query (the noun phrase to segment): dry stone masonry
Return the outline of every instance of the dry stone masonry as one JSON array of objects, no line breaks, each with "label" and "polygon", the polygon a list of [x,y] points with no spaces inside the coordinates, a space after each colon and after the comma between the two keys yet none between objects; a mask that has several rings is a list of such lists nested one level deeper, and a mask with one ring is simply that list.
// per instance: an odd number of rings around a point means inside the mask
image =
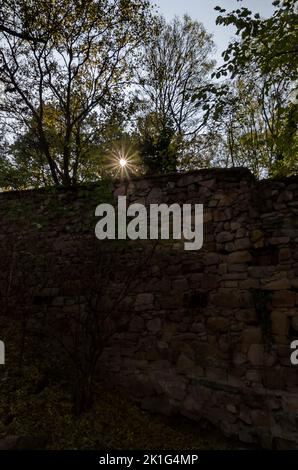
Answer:
[{"label": "dry stone masonry", "polygon": [[[183,243],[176,240],[158,242],[155,254],[140,274],[137,284],[119,308],[128,321],[126,330],[115,334],[101,358],[101,365],[109,382],[121,387],[147,410],[169,414],[178,413],[195,420],[207,419],[229,436],[248,443],[277,448],[298,448],[298,368],[290,363],[290,343],[298,337],[298,179],[256,181],[246,169],[215,169],[157,177],[133,179],[116,183],[113,189],[114,196],[127,195],[129,203],[204,203],[204,244],[200,251],[184,252]],[[3,193],[0,197],[1,225],[0,241],[2,250],[6,250],[16,231],[22,238],[25,229],[9,213],[13,204],[25,205],[30,200],[39,219],[25,230],[35,230],[40,241],[46,240],[50,255],[61,263],[77,262],[84,264],[84,259],[76,260],[78,244],[94,239],[95,208],[101,201],[97,200],[97,184],[87,190],[29,191],[21,193]],[[53,279],[46,292],[49,312],[62,314],[75,307],[71,287],[67,295]],[[129,260],[138,258],[138,243],[122,241],[122,248],[114,255],[127,260],[126,242],[130,249]],[[63,209],[54,214],[48,209],[58,200]],[[128,263],[115,279],[127,276]]]}]

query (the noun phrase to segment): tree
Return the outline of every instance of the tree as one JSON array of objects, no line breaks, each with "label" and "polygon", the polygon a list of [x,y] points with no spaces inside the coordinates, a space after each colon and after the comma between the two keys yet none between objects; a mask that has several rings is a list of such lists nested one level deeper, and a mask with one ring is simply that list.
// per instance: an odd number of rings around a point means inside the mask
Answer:
[{"label": "tree", "polygon": [[151,174],[160,174],[170,172],[176,172],[178,164],[178,156],[179,144],[177,135],[172,121],[156,113],[153,112],[139,121],[137,140],[139,152],[146,169]]},{"label": "tree", "polygon": [[[166,154],[172,154],[173,162],[170,169],[177,169],[189,147],[198,136],[205,125],[201,109],[189,98],[196,88],[208,82],[208,75],[215,63],[209,58],[213,50],[213,44],[211,36],[207,34],[202,24],[192,20],[189,16],[185,15],[182,20],[175,18],[171,24],[167,24],[163,18],[158,19],[155,29],[155,33],[151,41],[146,44],[144,54],[144,59],[138,74],[138,82],[141,93],[140,103],[143,114],[144,123],[151,121],[145,136],[144,145],[148,150],[156,140],[156,149],[151,149],[156,159],[159,152]],[[169,168],[169,160],[166,166],[161,163],[159,170]],[[176,152],[172,151],[176,145]],[[149,128],[152,133],[149,137]]]},{"label": "tree", "polygon": [[297,54],[295,26],[296,15],[294,2],[287,0],[272,2],[277,8],[270,19],[262,19],[259,14],[254,15],[245,7],[224,15],[225,10],[219,7],[215,7],[221,14],[217,19],[217,24],[236,26],[239,40],[232,40],[223,56],[225,64],[213,73],[213,78],[219,79],[229,76],[228,80],[201,87],[193,96],[193,101],[202,104],[206,112],[206,119],[211,117],[217,125],[217,132],[223,142],[221,160],[227,165],[246,165],[258,176],[265,175],[288,175],[297,173],[297,103],[295,95],[295,81],[297,77]]},{"label": "tree", "polygon": [[282,72],[284,76],[293,82],[297,80],[298,76],[298,58],[297,35],[297,2],[294,0],[276,0],[272,2],[276,9],[272,17],[265,19],[261,18],[259,14],[253,15],[249,9],[245,8],[238,9],[223,16],[226,10],[220,7],[215,7],[221,14],[217,19],[217,24],[222,25],[234,25],[237,29],[236,35],[242,38],[238,41],[232,41],[223,55],[225,63],[217,72],[218,76],[224,75],[226,76],[228,72],[232,73],[232,77],[241,74],[245,74],[247,67],[249,68],[251,63],[255,63],[263,76],[277,71]]},{"label": "tree", "polygon": [[[33,16],[26,14],[17,16],[15,29],[42,35],[43,41],[29,41],[3,32],[0,53],[0,79],[5,89],[1,112],[13,123],[13,127],[28,129],[33,120],[40,153],[45,160],[50,175],[54,183],[68,185],[76,183],[84,149],[88,148],[94,137],[95,129],[90,127],[90,118],[96,115],[97,123],[103,123],[113,102],[117,104],[124,99],[124,89],[130,77],[133,61],[138,51],[138,47],[149,33],[151,22],[150,4],[143,0],[83,1],[57,0],[53,2],[43,2],[41,19],[37,22]],[[58,128],[62,147],[58,157],[48,137],[47,109],[49,105],[57,111],[52,116],[51,128]],[[19,0],[15,3],[18,11],[27,11],[30,6],[27,1]],[[11,4],[7,3],[8,18],[15,19]]]},{"label": "tree", "polygon": [[294,115],[292,119],[292,125],[288,122],[291,106],[289,102],[289,82],[282,77],[275,76],[270,88],[265,78],[251,78],[257,76],[252,69],[246,76],[215,87],[213,96],[209,95],[208,113],[210,118],[214,121],[217,135],[221,144],[221,151],[214,157],[213,164],[227,166],[246,166],[258,177],[279,174],[295,174],[297,170],[297,141],[295,133]]},{"label": "tree", "polygon": [[[130,255],[126,257],[125,267],[130,266],[129,274],[127,272],[120,283],[115,276],[115,267],[119,275],[123,268],[120,255],[116,261],[113,253],[106,249],[101,248],[93,251],[90,258],[86,255],[88,248],[83,251],[86,263],[81,272],[81,281],[78,287],[76,300],[78,309],[72,308],[67,315],[52,318],[48,320],[46,328],[46,336],[53,339],[54,349],[57,354],[65,354],[73,381],[72,386],[74,413],[78,415],[87,410],[93,403],[97,375],[100,379],[99,361],[104,350],[108,346],[115,335],[127,330],[131,317],[124,304],[129,305],[130,292],[139,287],[141,273],[146,271],[155,253],[158,243],[156,242],[150,248],[139,253],[139,257],[137,263],[131,263],[128,259]],[[77,279],[77,269],[73,270],[73,266],[69,266],[64,271],[64,281],[73,278]]]},{"label": "tree", "polygon": [[[99,119],[97,113],[93,112],[85,120],[75,144],[74,150],[79,157],[76,172],[78,181],[85,182],[98,180],[103,175],[105,160],[108,156],[111,143],[123,136],[125,125],[129,116],[129,112],[122,102],[119,108],[115,100],[112,105],[106,107],[104,119]],[[12,144],[0,147],[2,165],[0,169],[0,187],[15,189],[21,189],[29,187],[51,186],[52,178],[46,158],[40,147],[38,132],[38,125],[34,117],[27,123],[27,130],[17,136]],[[51,149],[51,154],[53,158],[60,166],[63,162],[63,134],[64,124],[62,112],[54,106],[49,104],[44,107],[44,133]]]},{"label": "tree", "polygon": [[[31,229],[22,239],[16,235],[12,237],[11,242],[0,259],[1,276],[0,291],[0,316],[9,325],[14,324],[14,333],[20,331],[19,362],[20,369],[24,364],[24,358],[29,348],[33,352],[39,367],[60,378],[67,379],[73,400],[73,410],[76,416],[89,409],[92,404],[97,380],[101,378],[100,359],[104,351],[115,337],[127,329],[131,320],[131,293],[139,288],[142,275],[151,263],[158,245],[158,240],[149,247],[139,250],[137,259],[132,259],[130,250],[115,257],[115,246],[108,244],[104,247],[88,240],[82,244],[81,238],[74,236],[71,240],[72,246],[76,248],[78,256],[76,260],[69,258],[61,267],[53,257],[49,256],[50,250],[48,244],[43,241],[41,254],[36,255],[36,247],[40,239],[40,235]],[[59,287],[59,295],[71,301],[63,313],[51,308],[53,278]],[[26,266],[33,269],[23,270],[19,266]],[[83,266],[79,261],[83,256],[84,262]]]}]

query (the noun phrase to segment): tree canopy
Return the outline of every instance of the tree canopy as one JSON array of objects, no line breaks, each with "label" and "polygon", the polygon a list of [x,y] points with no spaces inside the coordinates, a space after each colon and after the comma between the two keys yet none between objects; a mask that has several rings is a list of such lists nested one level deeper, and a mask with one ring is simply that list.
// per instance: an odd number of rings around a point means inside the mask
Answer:
[{"label": "tree canopy", "polygon": [[2,0],[0,11],[0,188],[20,188],[53,184],[70,185],[118,174],[115,164],[129,149],[142,172],[162,173],[214,166],[246,166],[258,177],[297,174],[297,128],[298,112],[297,101],[298,61],[296,33],[298,3],[293,0],[275,0],[273,16],[264,18],[241,6],[230,13],[218,5],[218,26],[235,26],[236,34],[223,53],[224,64],[216,69],[213,58],[214,44],[204,25],[186,15],[168,22],[158,14],[148,0],[55,0],[48,2],[37,0]]},{"label": "tree canopy", "polygon": [[[102,125],[114,106],[123,100],[123,90],[130,77],[133,64],[138,52],[139,47],[150,30],[151,10],[149,3],[141,0],[83,1],[56,0],[52,2],[42,2],[41,9],[37,16],[28,13],[31,2],[21,0],[16,2],[7,2],[2,8],[2,16],[7,13],[8,23],[15,22],[13,30],[30,31],[30,35],[43,38],[43,41],[31,41],[3,31],[0,52],[0,78],[3,88],[1,110],[12,130],[15,128],[34,131],[38,140],[39,152],[45,157],[53,182],[68,185],[76,182],[86,149],[94,139],[95,130]],[[59,152],[49,139],[49,126],[59,133]],[[91,115],[96,122],[94,127],[90,123]],[[33,3],[37,9],[39,2]],[[31,125],[34,119],[34,129]],[[54,112],[48,113],[49,108]]]},{"label": "tree canopy", "polygon": [[224,9],[220,7],[215,7],[220,13],[217,19],[217,24],[226,26],[233,25],[236,27],[236,36],[241,39],[232,41],[223,55],[225,63],[217,72],[218,77],[222,75],[226,76],[230,71],[232,78],[240,74],[245,74],[247,69],[251,63],[255,63],[262,75],[269,75],[275,72],[281,73],[293,82],[298,79],[298,57],[297,34],[297,2],[294,0],[274,0],[275,11],[272,17],[265,19],[261,18],[258,13],[254,15],[248,8],[241,8],[229,13]]}]

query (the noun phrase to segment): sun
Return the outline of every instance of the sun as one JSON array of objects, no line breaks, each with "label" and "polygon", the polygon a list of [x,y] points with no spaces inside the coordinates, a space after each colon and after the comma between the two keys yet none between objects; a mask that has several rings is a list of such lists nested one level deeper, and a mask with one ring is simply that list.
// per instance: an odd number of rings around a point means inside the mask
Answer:
[{"label": "sun", "polygon": [[124,158],[120,158],[119,161],[120,166],[123,168],[127,165],[127,160]]},{"label": "sun", "polygon": [[106,166],[107,170],[111,171],[115,176],[128,177],[133,174],[138,174],[139,170],[139,159],[138,152],[131,146],[129,142],[123,141],[125,142],[119,142],[115,145],[112,148],[107,156],[107,162]]}]

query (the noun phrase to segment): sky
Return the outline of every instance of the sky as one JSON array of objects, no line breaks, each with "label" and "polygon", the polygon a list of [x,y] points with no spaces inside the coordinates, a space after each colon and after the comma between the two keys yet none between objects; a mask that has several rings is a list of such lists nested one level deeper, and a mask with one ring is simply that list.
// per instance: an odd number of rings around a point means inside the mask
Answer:
[{"label": "sky", "polygon": [[226,48],[235,31],[233,27],[218,26],[214,23],[219,13],[213,9],[217,5],[226,9],[228,12],[241,7],[241,6],[246,7],[256,13],[260,13],[264,17],[268,17],[272,15],[274,8],[272,5],[272,0],[244,0],[240,1],[234,0],[152,0],[159,7],[159,11],[167,20],[171,20],[176,15],[181,17],[184,13],[188,13],[193,18],[203,23],[206,30],[214,35],[214,39],[217,49],[215,56],[218,65],[222,64],[221,54]]}]

